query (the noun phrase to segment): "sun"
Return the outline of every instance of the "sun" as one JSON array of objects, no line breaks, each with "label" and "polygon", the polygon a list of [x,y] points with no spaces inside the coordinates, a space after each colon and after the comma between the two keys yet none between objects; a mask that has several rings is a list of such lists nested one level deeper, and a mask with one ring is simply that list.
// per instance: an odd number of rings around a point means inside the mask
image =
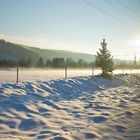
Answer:
[{"label": "sun", "polygon": [[131,54],[136,54],[138,58],[139,56],[140,58],[140,35],[137,36],[131,40],[130,39],[129,45],[129,49]]},{"label": "sun", "polygon": [[134,42],[134,45],[137,45],[135,46],[140,47],[140,37],[138,40],[137,38]]},{"label": "sun", "polygon": [[140,56],[140,38],[134,41],[134,46],[133,44],[135,51],[135,52],[139,58]]}]

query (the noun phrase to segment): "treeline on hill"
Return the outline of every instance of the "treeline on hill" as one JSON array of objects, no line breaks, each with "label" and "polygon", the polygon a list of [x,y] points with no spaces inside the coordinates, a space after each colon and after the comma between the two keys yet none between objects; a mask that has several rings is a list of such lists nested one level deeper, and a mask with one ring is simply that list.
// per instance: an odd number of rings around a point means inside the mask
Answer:
[{"label": "treeline on hill", "polygon": [[[42,50],[38,48],[25,47],[21,45],[12,43],[4,40],[5,39],[0,39],[0,67],[16,67],[17,65],[17,64],[22,67],[45,67],[60,68],[65,66],[66,64],[68,67],[77,68],[86,68],[90,67],[95,66],[95,59],[94,55],[85,56],[85,54],[72,53],[64,51],[45,50]],[[114,66],[115,70],[117,68],[123,69],[124,68],[140,68],[140,61],[137,61],[137,66],[135,65],[134,67],[134,60],[128,61],[129,60],[114,59]]]},{"label": "treeline on hill", "polygon": [[114,64],[114,68],[117,69],[117,68],[120,69],[135,69],[140,68],[140,64],[139,66],[140,62],[140,61],[137,61],[137,64],[134,64],[134,61],[129,61],[131,60],[124,61],[120,60],[120,62],[115,62]]},{"label": "treeline on hill", "polygon": [[27,49],[19,46],[18,44],[13,44],[15,43],[8,42],[2,39],[0,39],[0,66],[14,66],[18,59],[20,61],[21,65],[30,65],[26,63],[29,63],[29,61],[32,61],[33,64],[35,60],[36,61],[37,61],[39,57],[39,55],[38,54]]},{"label": "treeline on hill", "polygon": [[63,59],[65,58],[57,58],[49,59],[45,61],[41,56],[34,65],[32,62],[32,59],[31,58],[25,59],[23,58],[18,60],[18,61],[7,59],[8,60],[2,59],[0,61],[0,67],[14,67],[18,65],[22,67],[48,67],[57,68],[61,68],[65,66],[75,68],[81,68],[92,67],[94,64],[94,62],[87,62],[82,59],[80,59],[77,61],[75,61],[71,58]]},{"label": "treeline on hill", "polygon": [[[77,61],[75,61],[71,58],[63,59],[65,58],[56,57],[58,58],[49,59],[45,61],[42,57],[38,57],[40,58],[34,63],[34,59],[33,61],[32,58],[28,58],[28,59],[23,58],[18,60],[12,59],[0,59],[0,67],[16,67],[18,65],[21,67],[44,67],[57,68],[61,68],[65,66],[73,68],[86,68],[90,67],[95,66],[95,62],[87,62],[82,59],[80,59]],[[114,66],[115,70],[117,68],[123,69],[124,68],[129,68],[127,69],[134,68],[140,68],[140,65],[137,65],[137,67],[133,65],[133,61],[125,62],[120,62],[122,61],[115,63]]]},{"label": "treeline on hill", "polygon": [[19,61],[2,59],[0,61],[0,67],[16,67],[18,65],[22,67],[29,67],[33,66],[32,63],[31,58],[30,58],[26,60],[24,59],[20,59]]},{"label": "treeline on hill", "polygon": [[[95,62],[87,62],[82,59],[77,60],[79,61],[75,61],[71,58],[68,58],[66,59],[58,57],[56,58],[46,60],[41,57],[39,57],[39,58],[36,62],[35,64],[34,61],[30,58],[26,59],[24,58],[20,59],[17,61],[18,60],[8,59],[0,59],[0,67],[16,67],[17,65],[17,64],[21,67],[44,67],[57,68],[61,68],[65,66],[72,68],[88,68],[94,66],[95,66]],[[124,68],[137,68],[133,66],[133,61],[131,62],[132,61],[126,62],[121,61],[114,64],[114,66],[115,70],[117,68],[123,69]],[[140,68],[139,64],[137,67],[138,68]]]}]

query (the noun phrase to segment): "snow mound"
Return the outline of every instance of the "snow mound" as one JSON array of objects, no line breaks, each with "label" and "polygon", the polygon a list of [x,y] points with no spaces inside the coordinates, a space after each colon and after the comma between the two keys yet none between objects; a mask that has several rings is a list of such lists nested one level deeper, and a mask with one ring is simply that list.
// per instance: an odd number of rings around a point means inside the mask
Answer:
[{"label": "snow mound", "polygon": [[[28,82],[20,83],[6,83],[0,84],[0,139],[18,139],[44,139],[61,140],[94,139],[103,139],[107,138],[114,139],[125,139],[128,135],[133,137],[138,140],[140,137],[138,134],[140,121],[139,117],[140,103],[139,96],[140,82],[139,78],[135,76],[125,75],[115,75],[112,80],[108,80],[98,76],[92,77],[83,77],[67,79],[63,79],[47,81]],[[133,118],[136,118],[134,123]],[[131,130],[133,130],[131,135]]]}]

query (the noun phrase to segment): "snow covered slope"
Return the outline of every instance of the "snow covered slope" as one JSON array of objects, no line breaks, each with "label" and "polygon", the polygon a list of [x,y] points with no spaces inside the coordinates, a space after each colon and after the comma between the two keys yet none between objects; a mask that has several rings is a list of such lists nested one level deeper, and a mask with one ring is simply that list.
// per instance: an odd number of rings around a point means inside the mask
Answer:
[{"label": "snow covered slope", "polygon": [[15,140],[36,140],[40,139],[59,140],[76,140],[83,139],[81,140],[90,139],[110,140],[125,139],[140,139],[140,94],[140,83],[139,78],[134,76],[124,75],[117,75],[111,80],[107,80],[98,76],[92,77],[83,77],[67,79],[53,80],[45,82],[38,82],[10,83],[0,84],[0,139]]}]

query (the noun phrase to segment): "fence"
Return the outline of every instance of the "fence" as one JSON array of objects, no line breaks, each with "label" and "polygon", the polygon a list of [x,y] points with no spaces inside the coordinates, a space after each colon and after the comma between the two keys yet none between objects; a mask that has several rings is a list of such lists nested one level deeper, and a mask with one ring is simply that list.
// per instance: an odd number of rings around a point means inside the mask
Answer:
[{"label": "fence", "polygon": [[[43,69],[31,68],[29,69],[21,68],[17,66],[17,68],[12,68],[0,69],[0,82],[18,82],[41,81],[47,81],[55,79],[66,78],[74,77],[85,76],[92,76],[97,75],[101,73],[101,69],[98,69],[94,67],[86,69],[73,69],[66,67],[62,69]],[[131,74],[136,74],[140,73],[140,69],[127,69],[123,68],[121,69],[115,69],[113,72],[113,74],[126,74],[124,73]]]}]

